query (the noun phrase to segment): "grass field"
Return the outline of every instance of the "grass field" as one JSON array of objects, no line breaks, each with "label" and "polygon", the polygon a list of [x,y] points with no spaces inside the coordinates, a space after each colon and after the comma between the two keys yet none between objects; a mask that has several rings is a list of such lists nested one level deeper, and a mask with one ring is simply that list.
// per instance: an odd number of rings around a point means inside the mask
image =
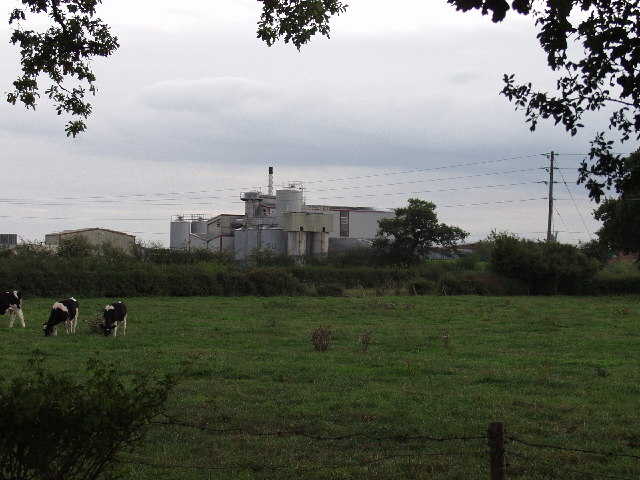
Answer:
[{"label": "grass field", "polygon": [[[123,298],[129,308],[127,335],[109,339],[92,333],[82,322],[102,310],[105,299],[81,299],[78,334],[44,338],[41,328],[55,299],[28,299],[24,306],[27,329],[8,329],[5,317],[0,328],[0,369],[7,378],[21,373],[32,350],[46,351],[50,367],[82,375],[90,355],[115,362],[124,377],[143,371],[176,372],[195,359],[189,375],[176,387],[167,406],[167,425],[150,424],[143,445],[119,458],[130,479],[489,479],[486,429],[490,421],[504,421],[507,440],[508,478],[527,479],[640,478],[640,296],[588,298],[566,297],[461,297],[259,298]],[[334,334],[328,351],[315,351],[310,340],[313,329],[330,325]],[[361,337],[368,331],[372,335],[367,349]]]}]

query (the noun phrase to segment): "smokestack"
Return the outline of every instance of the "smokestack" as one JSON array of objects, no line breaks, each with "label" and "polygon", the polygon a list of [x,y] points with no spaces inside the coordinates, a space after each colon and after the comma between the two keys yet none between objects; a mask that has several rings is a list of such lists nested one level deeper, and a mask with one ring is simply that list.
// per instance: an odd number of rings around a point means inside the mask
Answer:
[{"label": "smokestack", "polygon": [[273,167],[269,167],[268,186],[268,194],[269,196],[273,196]]}]

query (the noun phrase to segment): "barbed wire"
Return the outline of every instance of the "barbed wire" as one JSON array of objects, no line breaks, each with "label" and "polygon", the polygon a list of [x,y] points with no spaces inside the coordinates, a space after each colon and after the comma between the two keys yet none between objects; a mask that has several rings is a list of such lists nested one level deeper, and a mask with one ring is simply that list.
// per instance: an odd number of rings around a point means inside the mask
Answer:
[{"label": "barbed wire", "polygon": [[127,463],[159,468],[193,470],[221,471],[236,470],[249,470],[253,471],[272,470],[294,470],[298,472],[309,472],[323,470],[339,469],[359,467],[364,467],[391,460],[402,458],[437,457],[450,456],[475,456],[486,455],[488,451],[469,451],[467,452],[433,452],[410,454],[390,454],[364,461],[356,462],[349,462],[333,465],[324,465],[316,467],[302,467],[287,465],[260,465],[252,464],[242,465],[206,466],[165,464],[128,459]]},{"label": "barbed wire", "polygon": [[508,455],[520,458],[529,462],[553,468],[557,470],[569,473],[576,474],[593,478],[598,478],[620,480],[637,480],[637,478],[624,477],[612,475],[598,474],[598,473],[582,471],[560,466],[554,463],[538,460],[519,453],[508,450],[504,451]]},{"label": "barbed wire", "polygon": [[505,439],[511,442],[518,443],[531,447],[561,450],[576,452],[580,453],[606,456],[615,457],[623,457],[636,459],[640,460],[640,456],[636,455],[613,453],[615,452],[607,452],[584,449],[568,447],[563,447],[554,445],[540,444],[529,442],[521,440],[516,437],[509,436],[505,436]]},{"label": "barbed wire", "polygon": [[[239,434],[257,437],[299,437],[319,441],[340,441],[361,438],[378,442],[398,442],[423,441],[436,443],[453,442],[457,441],[464,442],[487,440],[487,435],[459,435],[447,437],[428,435],[409,435],[396,433],[382,436],[361,432],[339,435],[307,433],[299,429],[293,430],[258,431],[244,427],[218,428],[193,424],[165,415],[165,420],[151,421],[148,426],[189,428],[212,434]],[[353,462],[347,462],[333,465],[329,464],[315,467],[305,467],[293,465],[257,464],[206,466],[182,464],[167,464],[151,462],[128,456],[124,459],[127,463],[158,468],[209,471],[223,471],[238,470],[253,471],[276,470],[291,470],[297,472],[310,472],[331,469],[358,468],[396,459],[408,459],[438,457],[455,457],[489,455],[490,451],[485,448],[481,450],[424,452],[418,453],[393,453]],[[528,447],[566,451],[581,454],[605,456],[615,458],[628,458],[638,460],[640,456],[636,455],[537,443],[525,440],[509,435],[504,435],[503,439],[506,444],[511,445],[519,444]],[[590,472],[565,467],[556,463],[537,459],[519,452],[506,449],[502,452],[507,459],[511,457],[519,458],[533,464],[542,465],[563,472],[599,479],[626,480],[636,480],[628,477]],[[507,470],[512,466],[507,461]]]},{"label": "barbed wire", "polygon": [[195,425],[171,419],[168,421],[154,421],[149,423],[153,425],[176,426],[195,429],[212,433],[226,434],[229,433],[242,433],[253,436],[298,436],[310,439],[322,441],[334,441],[351,439],[356,438],[365,438],[372,441],[386,441],[390,440],[403,441],[422,440],[441,443],[451,441],[462,441],[485,440],[487,436],[468,436],[438,437],[426,435],[412,435],[394,434],[386,436],[374,436],[364,433],[357,433],[341,435],[316,435],[307,433],[297,430],[287,431],[281,430],[270,432],[258,432],[240,427],[224,429],[218,429],[200,425]]}]

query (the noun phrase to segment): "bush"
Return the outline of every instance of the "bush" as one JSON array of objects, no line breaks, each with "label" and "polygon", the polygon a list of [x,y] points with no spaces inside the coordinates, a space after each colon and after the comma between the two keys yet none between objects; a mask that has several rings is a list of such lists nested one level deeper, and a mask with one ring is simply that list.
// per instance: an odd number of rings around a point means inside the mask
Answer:
[{"label": "bush", "polygon": [[314,345],[314,349],[317,351],[325,351],[329,349],[330,343],[332,338],[333,332],[330,326],[325,327],[318,327],[313,331],[311,336],[311,340]]},{"label": "bush", "polygon": [[439,282],[439,290],[445,295],[466,295],[478,293],[478,286],[475,277],[472,272],[463,272],[465,273],[451,274],[444,275]]},{"label": "bush", "polygon": [[35,351],[30,361],[30,369],[0,386],[0,478],[21,479],[25,478],[74,480],[79,479],[115,478],[112,459],[121,451],[141,440],[145,424],[161,413],[175,380],[169,377],[154,383],[144,376],[137,376],[131,387],[126,387],[117,377],[115,368],[92,358],[88,363],[90,377],[85,381],[79,381],[67,374],[52,373],[45,370],[43,357]]},{"label": "bush", "polygon": [[433,295],[438,293],[439,289],[438,282],[432,280],[428,280],[423,278],[415,279],[408,282],[406,287],[409,295]]},{"label": "bush", "polygon": [[559,293],[570,294],[576,293],[580,283],[594,277],[598,270],[598,264],[596,260],[589,258],[575,246],[553,242],[544,242],[522,239],[506,234],[496,236],[490,264],[491,271],[498,275],[528,283],[530,292],[534,294],[555,294]]},{"label": "bush", "polygon": [[344,296],[345,292],[344,286],[338,283],[333,283],[329,284],[323,284],[316,286],[316,295],[323,297],[337,297]]}]

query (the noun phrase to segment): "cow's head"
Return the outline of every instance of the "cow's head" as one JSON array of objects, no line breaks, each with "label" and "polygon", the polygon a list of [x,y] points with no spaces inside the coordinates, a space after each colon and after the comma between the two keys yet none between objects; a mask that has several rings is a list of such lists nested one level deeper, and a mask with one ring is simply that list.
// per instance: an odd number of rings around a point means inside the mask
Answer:
[{"label": "cow's head", "polygon": [[44,335],[46,336],[50,336],[53,332],[53,328],[54,328],[52,324],[51,325],[48,323],[44,323],[43,326]]},{"label": "cow's head", "polygon": [[115,326],[116,325],[107,325],[106,323],[100,325],[100,328],[105,336],[109,336],[112,332],[112,331]]},{"label": "cow's head", "polygon": [[118,320],[116,311],[112,305],[107,305],[103,312],[104,323],[100,327],[103,332],[105,336],[109,336],[116,327],[117,325],[117,320]]},{"label": "cow's head", "polygon": [[55,302],[53,306],[47,323],[43,324],[43,328],[45,336],[50,336],[54,331],[56,325],[65,321],[69,319],[69,312],[67,307],[63,304],[59,302]]}]

